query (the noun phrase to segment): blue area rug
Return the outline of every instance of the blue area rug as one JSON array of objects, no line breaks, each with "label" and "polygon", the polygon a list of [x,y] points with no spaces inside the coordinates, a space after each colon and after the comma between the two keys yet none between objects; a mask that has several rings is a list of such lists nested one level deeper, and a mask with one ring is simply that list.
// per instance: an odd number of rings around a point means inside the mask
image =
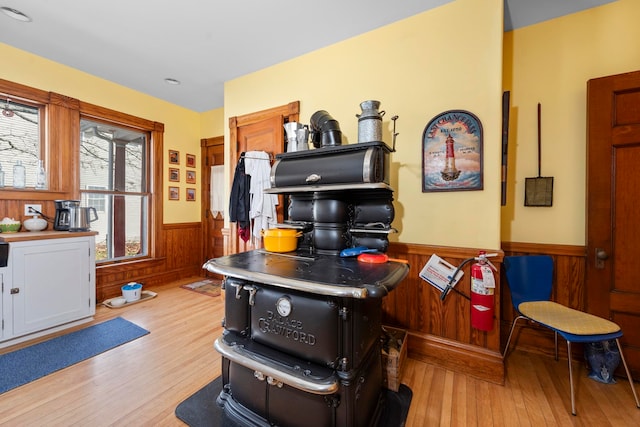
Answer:
[{"label": "blue area rug", "polygon": [[9,353],[0,356],[0,394],[99,354],[145,335],[150,332],[120,317],[98,324],[64,335]]}]

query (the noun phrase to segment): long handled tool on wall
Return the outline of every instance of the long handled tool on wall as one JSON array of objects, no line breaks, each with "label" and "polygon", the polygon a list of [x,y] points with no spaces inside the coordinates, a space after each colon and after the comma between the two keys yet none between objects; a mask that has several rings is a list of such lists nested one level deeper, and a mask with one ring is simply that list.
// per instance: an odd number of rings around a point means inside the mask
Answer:
[{"label": "long handled tool on wall", "polygon": [[541,104],[538,102],[537,111],[538,151],[538,176],[536,177],[525,179],[525,206],[552,206],[553,196],[553,177],[541,177]]}]

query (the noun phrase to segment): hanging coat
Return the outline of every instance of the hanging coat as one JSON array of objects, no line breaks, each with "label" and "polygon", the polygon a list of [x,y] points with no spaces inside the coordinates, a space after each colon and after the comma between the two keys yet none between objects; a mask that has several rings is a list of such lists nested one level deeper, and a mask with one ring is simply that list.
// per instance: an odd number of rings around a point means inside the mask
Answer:
[{"label": "hanging coat", "polygon": [[236,222],[238,227],[238,234],[246,243],[250,236],[250,195],[249,193],[251,177],[245,173],[244,152],[241,155],[235,170],[230,197],[229,208],[230,222]]},{"label": "hanging coat", "polygon": [[249,192],[251,196],[250,209],[250,218],[253,222],[251,235],[259,241],[262,235],[262,230],[266,230],[270,228],[270,224],[277,222],[276,211],[276,206],[278,202],[277,194],[264,194],[265,189],[270,188],[270,173],[271,167],[269,154],[263,151],[251,151],[246,153],[245,160],[245,173],[251,176]]}]

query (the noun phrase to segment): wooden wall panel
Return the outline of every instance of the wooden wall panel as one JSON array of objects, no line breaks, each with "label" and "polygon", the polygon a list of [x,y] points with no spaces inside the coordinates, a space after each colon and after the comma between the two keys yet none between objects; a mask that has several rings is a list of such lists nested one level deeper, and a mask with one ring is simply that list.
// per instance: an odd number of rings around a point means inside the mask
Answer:
[{"label": "wooden wall panel", "polygon": [[165,236],[165,244],[166,252],[167,270],[183,270],[186,268],[193,271],[194,266],[198,268],[194,272],[199,273],[203,264],[202,255],[202,225],[199,221],[198,223],[164,224]]},{"label": "wooden wall panel", "polygon": [[[463,266],[464,276],[455,288],[460,293],[451,291],[442,302],[440,291],[419,277],[419,273],[434,253],[453,265],[460,265],[464,260],[477,256],[480,249],[443,247],[411,244],[391,243],[389,253],[391,257],[407,259],[410,265],[410,271],[407,277],[383,302],[385,323],[426,334],[430,334],[468,344],[480,346],[496,352],[500,351],[500,344],[498,326],[500,318],[500,299],[496,297],[495,306],[496,317],[494,329],[489,332],[474,330],[470,327],[470,272],[471,262]],[[500,269],[502,253],[490,260],[499,270],[495,273],[496,281],[496,295],[500,295]]]},{"label": "wooden wall panel", "polygon": [[162,251],[167,255],[164,257],[107,265],[98,266],[96,272],[96,298],[97,302],[119,295],[121,286],[131,281],[139,282],[146,286],[152,286],[186,277],[203,275],[202,264],[202,227],[201,222],[193,223],[165,224],[162,228],[158,244],[162,246]]},{"label": "wooden wall panel", "polygon": [[[501,300],[497,296],[494,304],[495,312],[494,327],[492,331],[486,332],[471,328],[470,302],[466,297],[470,297],[470,269],[472,261],[463,266],[464,276],[456,286],[457,292],[450,292],[443,302],[440,298],[441,292],[419,277],[419,273],[434,253],[455,266],[462,264],[466,259],[476,257],[481,249],[444,247],[412,244],[391,243],[388,253],[392,257],[408,260],[410,267],[409,274],[398,287],[383,300],[383,320],[385,324],[405,329],[409,332],[409,353],[414,358],[449,367],[485,380],[498,383],[504,383],[504,367],[500,350],[500,328]],[[502,260],[502,252],[498,250],[498,256],[490,259],[498,270],[495,274],[496,280],[495,295],[499,296],[501,291],[500,276],[500,267]]]},{"label": "wooden wall panel", "polygon": [[[504,382],[504,364],[501,356],[515,312],[511,303],[511,297],[501,267],[504,255],[547,254],[554,258],[554,287],[553,300],[576,309],[582,309],[586,306],[584,285],[585,267],[585,247],[579,246],[503,242],[500,256],[491,259],[498,269],[495,307],[496,315],[494,331],[484,332],[471,328],[469,300],[456,293],[450,292],[443,303],[440,299],[440,292],[421,279],[418,274],[433,253],[457,266],[470,257],[477,256],[478,249],[464,248],[438,247],[423,245],[391,243],[389,253],[393,257],[407,259],[411,265],[409,275],[392,293],[383,300],[383,317],[385,324],[407,329],[409,333],[409,352],[414,358],[437,364],[475,376],[488,381],[500,383]],[[552,355],[554,350],[554,336],[548,329],[522,323],[512,347],[528,351]],[[465,274],[456,289],[469,296],[470,284],[470,263],[463,270]],[[566,344],[559,347],[561,357],[566,357]],[[575,345],[577,358],[582,350]]]}]

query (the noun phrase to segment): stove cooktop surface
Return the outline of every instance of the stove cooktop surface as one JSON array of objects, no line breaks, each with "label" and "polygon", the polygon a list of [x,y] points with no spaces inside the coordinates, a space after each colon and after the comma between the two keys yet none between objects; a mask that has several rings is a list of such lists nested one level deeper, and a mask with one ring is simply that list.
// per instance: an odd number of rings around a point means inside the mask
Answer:
[{"label": "stove cooktop surface", "polygon": [[356,257],[342,257],[334,255],[324,255],[295,252],[285,253],[274,253],[261,250],[254,250],[209,260],[203,267],[211,272],[286,288],[326,295],[357,298],[372,298],[383,297],[395,288],[408,274],[409,268],[407,264],[392,261],[376,264],[357,261]]}]

